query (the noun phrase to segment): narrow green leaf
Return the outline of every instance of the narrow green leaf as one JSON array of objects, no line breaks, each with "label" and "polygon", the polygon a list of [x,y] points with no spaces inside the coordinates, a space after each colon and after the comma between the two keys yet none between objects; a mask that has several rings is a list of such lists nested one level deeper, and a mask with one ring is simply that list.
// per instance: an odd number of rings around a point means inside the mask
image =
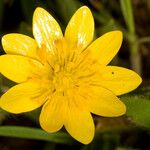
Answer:
[{"label": "narrow green leaf", "polygon": [[125,20],[127,26],[130,33],[134,33],[135,31],[135,26],[133,16],[133,11],[132,4],[131,0],[120,0],[121,9]]},{"label": "narrow green leaf", "polygon": [[62,132],[59,132],[51,134],[44,131],[40,129],[27,127],[13,126],[1,126],[0,129],[0,136],[10,137],[23,138],[27,139],[42,140],[46,141],[59,143],[66,144],[71,144],[75,143],[73,139],[67,134]]},{"label": "narrow green leaf", "polygon": [[139,125],[147,128],[150,128],[150,115],[149,117],[150,111],[150,101],[148,99],[141,97],[134,95],[136,96],[129,96],[123,97],[121,98],[126,105],[127,107],[127,116],[131,117],[131,120],[132,118],[134,122]]}]

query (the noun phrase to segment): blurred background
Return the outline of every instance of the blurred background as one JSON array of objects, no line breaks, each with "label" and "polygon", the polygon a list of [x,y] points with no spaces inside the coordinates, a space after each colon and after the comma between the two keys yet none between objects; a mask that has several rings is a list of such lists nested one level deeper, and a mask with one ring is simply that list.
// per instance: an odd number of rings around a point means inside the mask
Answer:
[{"label": "blurred background", "polygon": [[[130,68],[142,76],[143,80],[142,86],[134,92],[129,95],[129,96],[136,100],[139,96],[141,99],[150,99],[150,45],[150,0],[0,0],[0,37],[8,33],[21,33],[32,37],[32,16],[36,7],[43,7],[53,15],[59,23],[63,31],[64,31],[70,18],[73,14],[80,6],[85,5],[91,9],[95,20],[95,38],[96,38],[109,31],[115,30],[119,30],[123,31],[124,39],[121,49],[117,55],[111,63],[114,65]],[[52,136],[47,134],[41,130],[34,130],[35,127],[39,129],[38,117],[40,110],[38,110],[24,114],[18,115],[9,114],[0,109],[0,150],[54,150],[98,150],[150,150],[150,118],[150,103],[146,103],[136,106],[135,107],[134,112],[128,112],[130,117],[125,116],[114,118],[107,118],[94,116],[96,127],[96,136],[92,143],[86,146],[79,143],[74,140],[62,130],[59,134],[55,134]],[[9,88],[15,84],[1,75],[0,76],[0,94],[2,94]],[[4,53],[1,43],[0,46],[0,55],[4,54]],[[141,114],[144,109],[146,109],[145,114]],[[127,98],[125,95],[124,99],[129,99],[127,94]],[[132,116],[136,120],[132,122]],[[135,116],[139,113],[140,117]],[[24,125],[24,128],[20,127]]]}]

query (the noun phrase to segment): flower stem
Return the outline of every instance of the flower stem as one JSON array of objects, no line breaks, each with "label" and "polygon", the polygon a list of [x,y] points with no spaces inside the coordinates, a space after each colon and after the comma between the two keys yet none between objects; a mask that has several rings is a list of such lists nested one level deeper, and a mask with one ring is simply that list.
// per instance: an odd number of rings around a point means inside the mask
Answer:
[{"label": "flower stem", "polygon": [[132,39],[127,39],[129,40],[130,54],[130,58],[131,68],[137,72],[137,73],[141,75],[142,73],[141,58],[141,56],[139,50],[139,43],[137,38],[135,34],[133,34],[132,37]]},{"label": "flower stem", "polygon": [[120,0],[121,7],[124,18],[128,29],[128,36],[129,34],[128,38],[130,50],[130,61],[132,69],[136,71],[137,73],[141,74],[142,72],[141,62],[141,58],[139,50],[139,41],[136,34],[135,27],[134,18],[133,14],[132,1],[130,0]]}]

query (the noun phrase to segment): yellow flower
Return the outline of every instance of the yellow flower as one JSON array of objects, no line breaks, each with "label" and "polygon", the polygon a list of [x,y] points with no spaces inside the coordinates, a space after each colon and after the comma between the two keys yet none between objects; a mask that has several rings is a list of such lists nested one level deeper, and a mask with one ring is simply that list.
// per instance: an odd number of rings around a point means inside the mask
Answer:
[{"label": "yellow flower", "polygon": [[125,105],[121,102],[117,96],[128,92],[136,88],[141,82],[141,78],[134,72],[124,68],[113,66],[107,66],[118,51],[122,42],[122,33],[119,31],[108,32],[96,40],[92,43],[94,31],[94,24],[93,17],[90,10],[87,7],[83,6],[73,15],[66,29],[64,36],[56,20],[45,10],[41,8],[36,9],[33,16],[33,31],[34,39],[22,34],[14,33],[3,36],[2,41],[3,48],[7,54],[0,56],[0,72],[9,79],[19,84],[11,88],[1,97],[0,104],[3,109],[9,112],[17,114],[33,110],[43,105],[40,116],[40,124],[42,128],[48,132],[55,132],[59,130],[64,126],[71,136],[77,140],[85,144],[90,143],[94,136],[94,125],[91,113],[102,116],[109,117],[115,117],[125,114],[126,110]]}]

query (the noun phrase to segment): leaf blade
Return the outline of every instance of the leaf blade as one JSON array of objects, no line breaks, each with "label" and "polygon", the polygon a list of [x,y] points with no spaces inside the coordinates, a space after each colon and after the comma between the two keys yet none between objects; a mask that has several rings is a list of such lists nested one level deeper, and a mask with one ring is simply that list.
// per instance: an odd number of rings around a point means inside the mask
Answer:
[{"label": "leaf blade", "polygon": [[120,0],[121,9],[125,20],[127,26],[130,33],[134,33],[135,31],[135,27],[133,15],[132,1],[130,0]]},{"label": "leaf blade", "polygon": [[150,110],[150,102],[147,98],[141,97],[134,95],[136,96],[126,96],[121,98],[127,107],[127,113],[126,111],[127,116],[129,116],[136,124],[141,126],[143,127],[150,128],[150,116],[149,118]]},{"label": "leaf blade", "polygon": [[40,129],[36,128],[27,127],[13,126],[1,126],[0,129],[0,136],[9,137],[23,138],[28,139],[41,140],[46,141],[59,143],[64,144],[71,144],[75,143],[73,139],[67,134],[62,132],[53,133],[51,134],[44,131]]}]

